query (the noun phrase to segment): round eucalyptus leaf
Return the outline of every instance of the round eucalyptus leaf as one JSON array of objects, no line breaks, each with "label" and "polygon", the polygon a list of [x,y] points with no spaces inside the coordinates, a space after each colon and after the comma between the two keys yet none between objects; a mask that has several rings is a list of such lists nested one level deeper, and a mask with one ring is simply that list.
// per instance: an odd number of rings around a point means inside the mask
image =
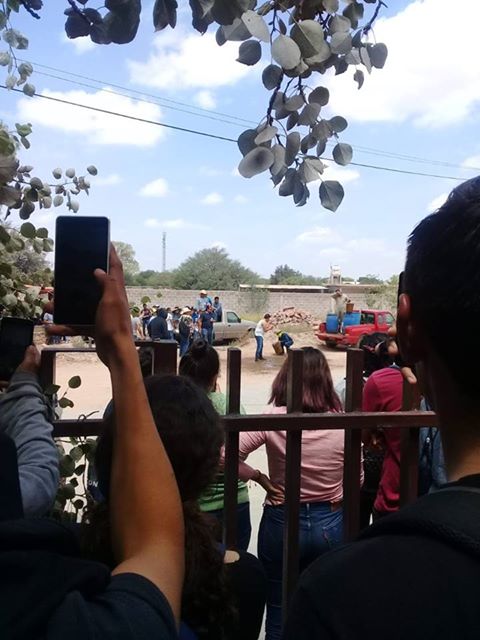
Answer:
[{"label": "round eucalyptus leaf", "polygon": [[351,51],[352,47],[352,39],[350,33],[337,32],[332,35],[330,46],[332,53],[339,55],[343,55],[347,54]]},{"label": "round eucalyptus leaf", "polygon": [[221,27],[222,32],[226,41],[245,41],[251,38],[252,36],[245,24],[240,18],[236,18],[232,24]]},{"label": "round eucalyptus leaf", "polygon": [[56,208],[57,207],[63,204],[64,199],[62,195],[56,195],[53,200],[53,204]]},{"label": "round eucalyptus leaf", "polygon": [[325,10],[329,13],[333,15],[338,11],[339,7],[339,0],[322,0],[322,3]]},{"label": "round eucalyptus leaf", "polygon": [[269,90],[272,90],[280,84],[282,80],[283,76],[283,70],[278,65],[271,64],[266,67],[263,71],[262,76],[262,81],[265,88]]},{"label": "round eucalyptus leaf", "polygon": [[285,161],[285,147],[279,144],[275,144],[271,150],[273,154],[274,158],[274,162],[270,168],[271,175],[277,175],[285,169],[287,169]]},{"label": "round eucalyptus leaf", "polygon": [[41,227],[36,230],[36,237],[39,238],[47,238],[48,236],[48,229]]},{"label": "round eucalyptus leaf", "polygon": [[356,83],[357,81],[358,87],[358,89],[361,89],[364,83],[365,77],[363,71],[359,69],[357,69],[354,74],[353,78]]},{"label": "round eucalyptus leaf", "polygon": [[351,26],[350,20],[344,16],[336,15],[329,21],[329,30],[332,35],[339,32],[350,32]]},{"label": "round eucalyptus leaf", "polygon": [[75,169],[73,168],[68,168],[65,172],[66,176],[71,179],[75,177]]},{"label": "round eucalyptus leaf", "polygon": [[300,149],[301,137],[299,132],[295,131],[288,134],[286,141],[285,164],[288,166],[290,166],[294,160]]},{"label": "round eucalyptus leaf", "polygon": [[325,87],[320,86],[314,89],[309,95],[308,99],[309,103],[318,103],[321,107],[327,105],[329,101],[329,90]]},{"label": "round eucalyptus leaf", "polygon": [[285,108],[289,111],[293,112],[296,111],[304,106],[305,102],[304,98],[300,93],[289,98],[285,102]]},{"label": "round eucalyptus leaf", "polygon": [[259,42],[255,40],[249,40],[242,43],[239,48],[239,53],[237,61],[248,66],[253,66],[260,60],[262,55],[262,51],[261,46]]},{"label": "round eucalyptus leaf", "polygon": [[74,389],[79,388],[81,385],[81,380],[80,376],[76,375],[78,376],[73,376],[73,377],[69,379],[68,384],[69,388]]},{"label": "round eucalyptus leaf", "polygon": [[260,145],[273,139],[277,135],[278,131],[277,127],[273,126],[264,126],[260,131],[256,137],[254,141],[256,145]]},{"label": "round eucalyptus leaf", "polygon": [[333,148],[332,154],[334,161],[339,165],[344,166],[348,165],[351,161],[353,157],[353,150],[350,144],[344,143],[339,143]]},{"label": "round eucalyptus leaf", "polygon": [[381,43],[377,43],[369,49],[369,54],[372,66],[378,69],[383,69],[385,65],[388,55],[388,50],[385,44]]},{"label": "round eucalyptus leaf", "polygon": [[241,153],[244,156],[256,147],[255,139],[258,134],[257,130],[253,129],[248,129],[241,133],[237,140],[237,144]]},{"label": "round eucalyptus leaf", "polygon": [[329,125],[332,130],[336,133],[340,133],[344,131],[348,126],[348,123],[346,119],[341,116],[333,116],[328,122]]},{"label": "round eucalyptus leaf", "polygon": [[320,186],[319,193],[320,200],[323,207],[333,212],[337,210],[341,203],[344,197],[344,190],[341,184],[337,181],[328,180],[330,181],[323,181]]},{"label": "round eucalyptus leaf", "polygon": [[238,167],[238,170],[241,175],[246,178],[251,178],[270,168],[274,162],[274,156],[271,150],[262,147],[258,147],[251,150],[241,161]]},{"label": "round eucalyptus leaf", "polygon": [[301,51],[297,43],[291,38],[285,35],[279,35],[273,42],[271,48],[272,58],[284,69],[293,69],[301,62]]},{"label": "round eucalyptus leaf", "polygon": [[270,40],[270,33],[267,25],[263,17],[256,12],[248,9],[242,16],[241,19],[250,34],[254,37],[268,44]]},{"label": "round eucalyptus leaf", "polygon": [[300,49],[303,57],[306,58],[313,56],[320,52],[323,47],[325,38],[323,28],[318,21],[306,19],[296,23],[291,30],[291,38],[296,42]]},{"label": "round eucalyptus leaf", "polygon": [[308,104],[307,104],[299,115],[298,124],[301,125],[313,126],[317,121],[318,116],[320,112],[321,106],[317,103],[313,102]]},{"label": "round eucalyptus leaf", "polygon": [[96,176],[98,173],[97,167],[93,165],[89,165],[87,168],[87,172],[91,175]]},{"label": "round eucalyptus leaf", "polygon": [[30,239],[34,239],[36,236],[36,229],[34,225],[31,223],[27,222],[23,224],[22,224],[20,228],[20,232],[23,237]]}]

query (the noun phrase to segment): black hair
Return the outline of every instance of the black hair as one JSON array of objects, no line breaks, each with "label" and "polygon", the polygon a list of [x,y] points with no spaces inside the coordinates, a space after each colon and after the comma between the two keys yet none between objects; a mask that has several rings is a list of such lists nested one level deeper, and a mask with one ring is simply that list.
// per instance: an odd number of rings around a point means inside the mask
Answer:
[{"label": "black hair", "polygon": [[377,332],[365,335],[361,337],[358,344],[358,348],[362,349],[364,354],[364,377],[369,377],[373,372],[387,367],[393,364],[393,359],[388,353],[388,336],[383,333]]},{"label": "black hair", "polygon": [[152,375],[153,367],[153,351],[150,347],[141,345],[138,350],[138,355],[143,378],[145,378]]},{"label": "black hair", "polygon": [[207,391],[211,391],[213,381],[219,373],[220,367],[220,363],[218,353],[207,341],[201,339],[193,342],[190,348],[181,359],[179,367],[179,371],[180,375],[188,377],[201,387]]},{"label": "black hair", "polygon": [[[230,624],[234,612],[227,587],[223,554],[216,541],[214,529],[208,516],[201,512],[197,502],[200,496],[213,481],[219,469],[220,452],[223,441],[223,431],[218,416],[205,392],[187,378],[168,375],[150,377],[144,381],[154,420],[175,474],[183,505],[185,523],[186,569],[182,598],[182,618],[200,638],[219,640],[223,637],[225,627]],[[113,412],[104,422],[104,428],[99,438],[95,455],[95,463],[100,491],[108,499],[110,491],[110,477],[112,461],[115,417]],[[105,505],[100,505],[97,510],[93,509],[89,515],[91,534],[90,547],[86,549],[97,558],[112,564],[108,532],[108,517]]]},{"label": "black hair", "polygon": [[478,401],[480,382],[475,368],[480,356],[480,349],[474,338],[468,342],[469,355],[467,359],[465,351],[454,337],[455,327],[462,331],[467,321],[473,331],[480,323],[480,176],[463,183],[453,190],[444,204],[434,213],[425,218],[414,230],[409,238],[405,271],[405,292],[410,295],[413,317],[420,321],[432,345],[444,363],[461,391],[472,400]]}]

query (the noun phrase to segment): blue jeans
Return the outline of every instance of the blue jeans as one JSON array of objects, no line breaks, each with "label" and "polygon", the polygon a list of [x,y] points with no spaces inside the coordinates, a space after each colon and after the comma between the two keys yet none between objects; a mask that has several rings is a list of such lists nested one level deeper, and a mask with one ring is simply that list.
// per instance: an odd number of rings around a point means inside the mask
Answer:
[{"label": "blue jeans", "polygon": [[[250,502],[237,504],[237,549],[243,551],[247,551],[250,543],[251,533]],[[214,511],[206,512],[207,514],[215,517],[219,522],[223,530],[223,522],[224,510],[220,509]]]},{"label": "blue jeans", "polygon": [[263,344],[264,340],[262,336],[255,336],[256,342],[257,344],[255,356],[255,360],[263,357]]},{"label": "blue jeans", "polygon": [[204,340],[208,342],[208,344],[212,345],[213,343],[213,329],[209,330],[210,329],[202,329],[202,336]]},{"label": "blue jeans", "polygon": [[185,336],[180,335],[180,350],[179,354],[181,358],[187,351],[189,347],[190,341],[189,335],[184,337]]},{"label": "blue jeans", "polygon": [[[282,593],[283,539],[285,516],[285,509],[284,505],[275,506],[265,505],[259,531],[258,544],[258,556],[264,567],[268,581],[266,629],[265,640],[280,640],[282,623],[282,611],[281,607]],[[330,503],[321,502],[302,504],[300,508],[299,533],[299,544],[300,572],[304,571],[312,561],[325,552],[342,542],[343,534],[343,512],[341,507],[333,511]]]}]

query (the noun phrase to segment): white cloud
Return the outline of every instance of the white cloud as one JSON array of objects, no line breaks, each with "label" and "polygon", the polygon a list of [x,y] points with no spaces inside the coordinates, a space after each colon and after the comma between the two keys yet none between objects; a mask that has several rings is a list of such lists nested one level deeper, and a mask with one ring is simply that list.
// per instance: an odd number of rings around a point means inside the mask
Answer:
[{"label": "white cloud", "polygon": [[337,165],[331,164],[323,171],[322,179],[327,180],[337,180],[344,184],[356,181],[360,178],[360,173],[356,170],[347,168],[343,168]]},{"label": "white cloud", "polygon": [[328,227],[315,226],[311,229],[300,234],[296,237],[296,242],[304,244],[327,244],[340,242],[340,236],[334,231]]},{"label": "white cloud", "polygon": [[463,167],[468,168],[474,169],[478,170],[480,167],[480,155],[475,155],[477,156],[472,156],[466,159],[462,164]]},{"label": "white cloud", "polygon": [[154,51],[145,62],[127,61],[130,77],[130,81],[134,83],[157,88],[178,90],[188,88],[211,88],[234,84],[250,72],[250,68],[237,62],[238,50],[238,43],[227,42],[220,48],[216,42],[215,35],[208,33],[202,36],[195,34],[188,35],[180,29],[167,33],[163,33],[154,40]]},{"label": "white cloud", "polygon": [[169,192],[169,187],[167,181],[163,178],[158,178],[148,183],[141,188],[138,195],[145,197],[165,197]]},{"label": "white cloud", "polygon": [[194,96],[194,100],[197,105],[205,109],[215,109],[217,105],[214,95],[211,91],[205,90],[201,90]]},{"label": "white cloud", "polygon": [[71,39],[63,32],[61,39],[63,43],[67,43],[71,45],[74,49],[77,54],[81,55],[94,49],[97,45],[88,37],[82,37]]},{"label": "white cloud", "polygon": [[93,186],[97,187],[98,186],[113,186],[121,183],[122,179],[119,174],[113,173],[106,176],[99,176],[95,178],[93,182]]},{"label": "white cloud", "polygon": [[224,199],[222,195],[217,192],[212,192],[206,196],[202,199],[201,203],[205,205],[217,205],[222,203]]},{"label": "white cloud", "polygon": [[434,212],[440,207],[444,204],[448,196],[448,193],[442,193],[431,201],[428,205],[427,207],[427,211],[428,213],[432,213]]},{"label": "white cloud", "polygon": [[199,169],[199,174],[204,176],[211,177],[217,177],[224,174],[225,173],[221,170],[213,167],[207,166],[201,166]]},{"label": "white cloud", "polygon": [[[18,118],[20,122],[27,121],[72,134],[83,134],[91,144],[116,145],[152,146],[166,134],[162,128],[131,120],[48,100],[21,98],[18,103]],[[63,92],[46,90],[42,90],[42,95],[70,101],[89,106],[150,120],[157,120],[161,118],[162,112],[158,106],[148,103],[141,103],[129,98],[110,93],[104,89],[91,93],[81,90],[75,90]]]},{"label": "white cloud", "polygon": [[371,253],[381,254],[387,251],[386,243],[383,239],[373,238],[356,238],[349,240],[345,243],[345,247],[348,251],[352,251],[366,253],[370,254]]},{"label": "white cloud", "polygon": [[165,220],[160,220],[156,218],[149,218],[144,221],[144,226],[148,228],[155,229],[171,230],[190,229],[206,230],[210,228],[205,225],[190,222],[182,218],[173,219]]},{"label": "white cloud", "polygon": [[239,194],[234,197],[234,202],[237,204],[245,204],[249,202],[248,198],[241,194]]},{"label": "white cloud", "polygon": [[359,91],[350,72],[332,79],[332,108],[352,120],[365,121],[386,121],[399,122],[411,120],[419,126],[444,126],[465,120],[471,115],[480,99],[480,66],[476,63],[478,55],[478,36],[477,29],[480,18],[480,3],[476,0],[462,0],[461,13],[455,17],[461,44],[460,48],[456,47],[452,39],[452,23],[444,17],[451,14],[452,0],[415,0],[393,17],[378,20],[375,26],[375,39],[388,45],[389,55],[384,70],[373,70],[372,75],[366,77],[365,85]]},{"label": "white cloud", "polygon": [[225,242],[221,241],[216,241],[211,244],[211,248],[222,249],[227,249],[227,245]]}]

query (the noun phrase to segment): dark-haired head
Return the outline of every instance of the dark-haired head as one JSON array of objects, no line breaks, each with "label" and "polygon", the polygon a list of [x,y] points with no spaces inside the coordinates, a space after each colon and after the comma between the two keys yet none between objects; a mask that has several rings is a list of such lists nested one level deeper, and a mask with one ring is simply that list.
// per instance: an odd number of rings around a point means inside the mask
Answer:
[{"label": "dark-haired head", "polygon": [[[199,509],[197,499],[213,481],[218,470],[223,433],[218,416],[205,392],[190,380],[180,376],[153,376],[145,380],[145,387],[155,423],[173,468],[183,504],[185,525],[186,564],[182,603],[182,618],[201,639],[219,640],[224,637],[224,626],[231,623],[232,611],[225,579],[223,556],[215,539],[210,521]],[[109,562],[110,548],[108,530],[108,516],[104,505],[98,505],[90,515],[90,526],[86,528],[85,550],[103,561]],[[113,413],[105,420],[103,432],[99,438],[95,458],[95,463],[100,490],[108,500],[112,461],[115,418]]]},{"label": "dark-haired head", "polygon": [[[196,500],[213,479],[218,469],[220,450],[223,440],[223,433],[217,414],[205,393],[190,380],[176,376],[151,376],[144,381],[154,420],[172,465],[183,502]],[[105,496],[109,496],[109,488],[115,415],[113,413],[105,422],[103,432],[98,441],[95,462],[101,492]]]},{"label": "dark-haired head", "polygon": [[358,348],[362,349],[364,354],[364,376],[368,377],[375,371],[388,367],[393,364],[393,360],[388,351],[388,337],[383,333],[376,332],[371,334],[365,335],[359,340]]},{"label": "dark-haired head", "polygon": [[180,375],[185,376],[191,379],[198,385],[208,392],[215,390],[217,378],[220,370],[220,363],[217,351],[205,340],[195,340],[191,346],[181,359],[179,367],[179,371]]},{"label": "dark-haired head", "polygon": [[468,355],[455,337],[455,332],[461,333],[471,328],[473,332],[480,322],[480,176],[462,184],[452,191],[444,205],[423,220],[413,231],[409,239],[405,271],[404,295],[400,301],[397,324],[399,339],[403,357],[413,361],[426,363],[431,360],[430,372],[436,375],[438,369],[432,361],[436,356],[462,395],[477,405],[480,401],[480,379],[476,370],[480,354],[480,349],[475,338],[468,340]]},{"label": "dark-haired head", "polygon": [[[328,363],[323,353],[318,349],[311,347],[303,347],[304,356],[303,363],[303,412],[308,413],[318,413],[332,411],[341,411],[341,403],[335,391]],[[278,406],[287,406],[287,388],[288,360],[285,361],[273,383],[269,403]]]}]

